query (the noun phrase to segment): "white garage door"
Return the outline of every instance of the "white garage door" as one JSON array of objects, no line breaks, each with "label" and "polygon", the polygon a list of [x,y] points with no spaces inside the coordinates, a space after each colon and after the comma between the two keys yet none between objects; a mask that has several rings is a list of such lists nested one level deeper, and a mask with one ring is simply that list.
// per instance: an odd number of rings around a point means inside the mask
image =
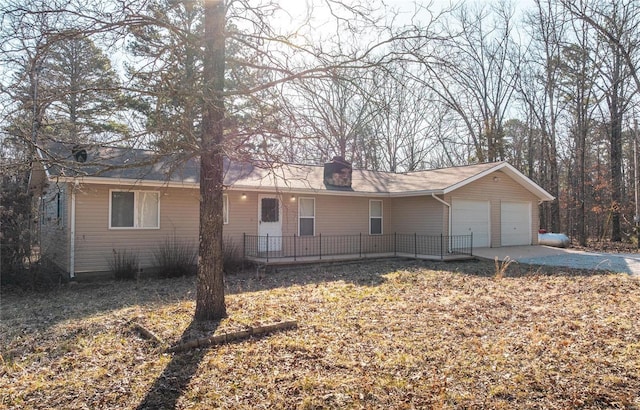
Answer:
[{"label": "white garage door", "polygon": [[520,245],[531,245],[531,214],[530,203],[506,202],[501,202],[501,246]]},{"label": "white garage door", "polygon": [[489,201],[479,201],[455,199],[452,201],[451,220],[451,227],[452,235],[468,235],[473,232],[473,247],[490,247],[489,232]]}]

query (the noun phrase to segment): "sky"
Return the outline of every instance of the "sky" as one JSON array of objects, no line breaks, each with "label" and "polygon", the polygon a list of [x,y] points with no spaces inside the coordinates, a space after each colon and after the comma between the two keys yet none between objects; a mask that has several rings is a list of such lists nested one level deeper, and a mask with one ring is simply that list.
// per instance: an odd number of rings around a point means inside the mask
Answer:
[{"label": "sky", "polygon": [[[331,17],[330,11],[326,6],[327,2],[333,0],[276,0],[282,9],[275,21],[282,33],[290,33],[294,27],[300,27],[301,31],[310,30],[317,36],[321,36],[325,33],[330,33],[335,30],[334,21]],[[431,18],[425,10],[415,16],[416,3],[422,7],[427,8],[434,14],[461,4],[466,4],[470,6],[497,3],[491,0],[473,0],[469,1],[433,0],[418,1],[408,0],[379,0],[385,4],[387,10],[393,10],[399,12],[395,17],[395,23],[399,25],[411,23],[412,18],[416,17],[416,21],[428,22]],[[535,4],[534,0],[511,0],[515,11],[514,22],[517,30],[524,11],[532,9]],[[363,0],[363,4],[370,5],[376,3],[371,1]],[[347,0],[343,3],[353,5],[354,1]],[[391,17],[391,13],[384,14],[387,18]]]}]

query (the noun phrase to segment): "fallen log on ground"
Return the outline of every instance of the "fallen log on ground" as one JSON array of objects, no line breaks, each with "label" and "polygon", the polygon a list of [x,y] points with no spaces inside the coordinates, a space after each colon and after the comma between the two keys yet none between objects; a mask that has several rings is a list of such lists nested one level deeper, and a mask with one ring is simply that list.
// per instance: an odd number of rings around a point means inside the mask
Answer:
[{"label": "fallen log on ground", "polygon": [[284,330],[293,329],[297,327],[297,321],[286,321],[282,322],[254,327],[249,327],[244,330],[227,333],[208,337],[189,340],[168,348],[167,351],[171,353],[180,352],[195,348],[206,347],[228,343],[245,339],[255,336],[263,335],[277,331]]},{"label": "fallen log on ground", "polygon": [[151,340],[160,345],[165,345],[165,342],[159,337],[156,334],[149,330],[139,323],[135,322],[132,322],[132,328],[139,333],[144,337],[147,339]]}]

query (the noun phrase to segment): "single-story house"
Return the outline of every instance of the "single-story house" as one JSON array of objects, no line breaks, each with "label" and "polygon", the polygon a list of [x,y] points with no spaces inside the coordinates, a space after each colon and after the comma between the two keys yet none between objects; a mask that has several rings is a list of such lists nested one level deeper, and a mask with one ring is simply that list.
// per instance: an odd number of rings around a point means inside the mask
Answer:
[{"label": "single-story house", "polygon": [[[505,161],[406,173],[393,173],[354,169],[343,159],[337,157],[321,166],[288,164],[264,166],[225,160],[224,238],[242,250],[244,257],[268,257],[306,255],[318,256],[318,250],[311,251],[311,239],[320,238],[320,255],[343,254],[346,248],[355,247],[348,254],[362,254],[363,242],[383,252],[399,252],[398,244],[410,237],[418,255],[418,242],[434,239],[440,243],[439,253],[452,250],[455,237],[471,237],[473,248],[536,244],[539,225],[538,204],[554,199],[550,194]],[[138,253],[141,269],[153,266],[152,251],[169,236],[191,241],[197,246],[199,221],[199,162],[193,159],[178,166],[168,158],[158,159],[152,152],[119,148],[91,146],[82,147],[57,144],[53,150],[40,153],[40,161],[33,167],[31,185],[40,200],[39,228],[42,254],[52,260],[72,277],[109,270],[108,260],[114,252],[124,249]]]}]

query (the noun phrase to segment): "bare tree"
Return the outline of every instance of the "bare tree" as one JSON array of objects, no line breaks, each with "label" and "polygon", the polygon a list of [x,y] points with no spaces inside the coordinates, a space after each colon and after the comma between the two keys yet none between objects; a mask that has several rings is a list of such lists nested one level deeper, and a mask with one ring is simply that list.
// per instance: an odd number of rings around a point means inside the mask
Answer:
[{"label": "bare tree", "polygon": [[572,21],[573,41],[564,46],[562,52],[563,59],[562,66],[561,88],[568,101],[568,109],[571,115],[571,127],[570,131],[574,143],[573,150],[574,166],[570,168],[570,183],[574,191],[572,208],[576,210],[576,223],[574,228],[580,245],[586,245],[587,240],[586,219],[586,176],[588,154],[589,150],[588,141],[594,125],[594,112],[598,104],[595,83],[597,79],[598,68],[595,59],[597,43],[593,42],[592,32],[587,24],[579,21]]},{"label": "bare tree", "polygon": [[[610,185],[611,201],[609,206],[611,218],[611,240],[618,241],[622,239],[621,218],[621,208],[623,201],[623,167],[624,160],[622,138],[624,115],[633,96],[640,88],[640,78],[638,70],[640,66],[638,43],[640,36],[640,8],[635,1],[596,1],[572,2],[561,0],[562,5],[572,16],[581,20],[596,32],[599,40],[604,44],[598,67],[601,77],[597,84],[603,93],[608,112],[609,152]],[[626,79],[633,79],[631,83]],[[634,83],[635,87],[629,85]]]},{"label": "bare tree", "polygon": [[376,142],[375,152],[380,156],[378,169],[394,172],[405,171],[412,171],[424,168],[431,158],[432,152],[438,142],[438,125],[442,118],[437,111],[439,107],[438,103],[429,93],[429,89],[415,79],[415,75],[410,75],[400,65],[391,65],[384,70],[380,70],[374,79],[375,89],[375,115],[373,119],[373,127],[376,133],[372,136]]},{"label": "bare tree", "polygon": [[315,161],[329,160],[334,154],[350,160],[357,166],[364,167],[368,165],[363,144],[370,139],[373,131],[371,124],[375,114],[374,105],[375,88],[369,75],[352,70],[332,70],[330,76],[319,78],[305,78],[292,82],[291,86],[295,89],[296,95],[289,103],[289,116],[296,119],[297,133],[305,136],[307,146],[316,156]]},{"label": "bare tree", "polygon": [[616,1],[598,3],[598,16],[603,20],[601,26],[607,29],[609,35],[602,36],[604,45],[598,58],[601,63],[599,66],[602,80],[602,89],[608,110],[608,128],[610,148],[609,164],[611,180],[611,241],[618,242],[622,240],[621,221],[621,211],[623,195],[623,147],[622,134],[624,117],[629,107],[632,96],[638,92],[637,88],[629,85],[634,83],[629,81],[631,71],[625,62],[625,53],[634,56],[637,51],[637,43],[640,38],[640,20],[637,11],[638,7],[636,3],[621,3]]},{"label": "bare tree", "polygon": [[[278,11],[277,5],[268,1],[256,5],[242,0],[227,3],[223,0],[205,0],[203,8],[203,37],[194,39],[193,53],[202,53],[202,66],[185,64],[201,71],[202,94],[191,107],[182,106],[171,112],[183,114],[188,135],[182,137],[183,157],[199,156],[201,163],[201,196],[199,266],[195,316],[197,320],[214,320],[226,315],[222,266],[222,229],[223,155],[241,153],[247,146],[236,141],[235,136],[258,136],[265,123],[273,118],[274,124],[278,122],[274,106],[256,109],[251,103],[261,99],[261,92],[280,89],[285,84],[306,79],[329,81],[339,72],[346,70],[362,70],[382,65],[398,56],[390,51],[390,43],[419,36],[411,29],[396,32],[386,27],[376,27],[376,9],[365,3],[346,4],[340,1],[328,0],[323,2],[336,28],[335,34],[318,45],[298,32],[282,33],[271,25]],[[145,30],[151,27],[159,28],[161,32],[172,33],[182,41],[189,41],[194,33],[162,17],[167,7],[179,6],[172,2],[162,3],[139,1],[109,4],[89,1],[82,4],[43,4],[35,1],[24,4],[10,4],[4,9],[17,16],[18,27],[24,23],[27,16],[48,16],[60,23],[57,29],[74,30],[86,37],[102,35],[112,36],[116,41],[133,32],[140,35],[156,35],[157,30]],[[130,92],[167,98],[165,90],[129,87]],[[365,39],[366,44],[358,48],[352,48],[356,38]],[[238,46],[238,52],[226,54],[225,45]],[[147,55],[146,63],[153,63],[153,55]],[[232,103],[234,116],[229,116],[228,108]],[[166,47],[177,46],[166,42]],[[227,67],[238,68],[231,72]]]},{"label": "bare tree", "polygon": [[[557,147],[559,119],[563,109],[559,94],[562,54],[562,47],[565,35],[565,21],[562,8],[557,5],[554,0],[536,0],[534,9],[525,17],[525,25],[530,31],[532,42],[526,51],[526,56],[518,83],[519,94],[524,102],[533,126],[529,129],[537,128],[541,131],[540,152],[536,164],[537,174],[536,178],[546,190],[556,198],[553,202],[543,204],[541,215],[541,224],[556,232],[560,231],[560,206],[559,202],[560,184],[558,169],[558,151]],[[530,161],[531,175],[533,177],[533,157]],[[531,141],[529,147],[534,148]]]},{"label": "bare tree", "polygon": [[470,139],[471,150],[470,158],[480,162],[500,160],[504,158],[503,122],[508,111],[513,94],[519,62],[512,60],[515,55],[512,37],[512,10],[503,2],[492,8],[480,7],[473,9],[463,5],[455,13],[455,18],[447,24],[448,33],[437,46],[441,56],[435,61],[431,58],[418,57],[423,63],[426,74],[424,81],[458,116],[463,123]]},{"label": "bare tree", "polygon": [[[599,8],[597,2],[584,4],[583,2],[577,3],[567,0],[560,0],[564,7],[568,11],[574,16],[585,21],[588,25],[592,27],[612,44],[618,47],[618,51],[624,60],[631,76],[636,84],[636,88],[640,90],[640,62],[636,53],[637,45],[635,40],[626,36],[620,37],[615,31],[615,24],[609,24],[612,18],[619,18],[606,14],[609,12],[606,8]],[[629,27],[633,30],[637,30],[640,18],[640,6],[632,0],[615,3],[619,7],[625,11],[625,20],[629,22]]]}]

